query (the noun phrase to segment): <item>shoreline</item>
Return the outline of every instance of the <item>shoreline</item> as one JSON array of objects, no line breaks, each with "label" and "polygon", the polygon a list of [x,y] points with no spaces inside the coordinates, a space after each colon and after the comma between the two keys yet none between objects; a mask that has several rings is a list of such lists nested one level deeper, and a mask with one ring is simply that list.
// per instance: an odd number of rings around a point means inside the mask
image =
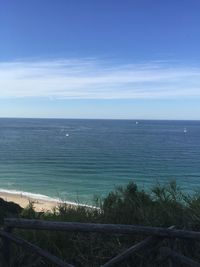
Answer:
[{"label": "shoreline", "polygon": [[73,207],[75,208],[79,206],[95,209],[99,208],[94,206],[83,204],[81,204],[73,202],[67,201],[63,201],[59,199],[49,197],[45,195],[31,193],[27,192],[19,191],[12,190],[0,189],[0,198],[1,198],[8,202],[13,202],[19,205],[23,208],[25,208],[28,206],[29,202],[33,202],[35,211],[40,212],[45,212],[49,211],[50,212],[59,205],[61,204],[65,204],[69,207]]},{"label": "shoreline", "polygon": [[[58,200],[51,200],[34,197],[32,197],[22,193],[6,192],[0,191],[0,198],[1,198],[8,202],[13,202],[19,205],[23,208],[26,208],[28,205],[30,201],[34,203],[34,210],[38,212],[53,211],[51,210],[60,204],[65,202],[63,202]],[[71,206],[75,206],[75,204],[69,204]],[[67,204],[69,203],[65,203]]]}]

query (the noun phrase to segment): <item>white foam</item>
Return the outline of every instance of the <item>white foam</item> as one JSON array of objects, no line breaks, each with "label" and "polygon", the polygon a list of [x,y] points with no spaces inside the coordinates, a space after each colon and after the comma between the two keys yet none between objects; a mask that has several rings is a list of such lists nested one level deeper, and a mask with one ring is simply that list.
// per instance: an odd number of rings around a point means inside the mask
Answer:
[{"label": "white foam", "polygon": [[43,200],[51,202],[56,202],[62,204],[67,204],[72,205],[85,207],[98,209],[100,208],[91,205],[83,204],[78,203],[69,201],[64,201],[58,198],[53,198],[46,195],[34,193],[22,191],[15,190],[1,189],[0,188],[0,193],[4,193],[18,195],[33,199],[38,200]]}]

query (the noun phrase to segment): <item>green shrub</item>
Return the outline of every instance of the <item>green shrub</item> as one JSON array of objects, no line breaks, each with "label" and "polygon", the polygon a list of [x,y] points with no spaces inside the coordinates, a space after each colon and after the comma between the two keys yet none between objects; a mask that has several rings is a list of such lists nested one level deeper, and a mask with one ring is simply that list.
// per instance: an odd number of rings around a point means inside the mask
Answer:
[{"label": "green shrub", "polygon": [[1,197],[0,200],[0,224],[3,224],[4,218],[9,217],[18,217],[21,212],[23,209],[17,204],[13,202],[8,202],[4,200]]},{"label": "green shrub", "polygon": [[[103,199],[99,200],[98,209],[81,206],[71,206],[64,204],[60,204],[51,212],[36,213],[34,209],[34,203],[30,202],[28,206],[21,212],[21,217],[31,219],[35,219],[59,221],[105,223],[136,224],[150,226],[158,226],[165,227],[174,226],[179,229],[200,230],[200,194],[189,195],[180,190],[175,181],[162,185],[158,184],[148,191],[141,189],[134,183],[130,183],[126,186],[117,188],[111,192]],[[93,233],[69,233],[45,231],[27,231],[17,230],[16,233],[28,240],[34,243],[72,264],[76,266],[99,266],[112,257],[146,237],[137,235],[132,236],[122,235],[113,235]],[[200,246],[197,242],[192,242],[181,240],[174,240],[173,243],[166,240],[160,242],[149,250],[130,257],[125,263],[122,263],[118,266],[168,266],[168,261],[162,259],[159,255],[159,247],[163,245],[173,247],[178,251],[200,262],[199,250]],[[32,262],[32,266],[53,266],[43,262],[43,260],[16,248],[12,255],[13,266],[28,266],[29,258]],[[16,205],[16,210],[19,211]]]}]

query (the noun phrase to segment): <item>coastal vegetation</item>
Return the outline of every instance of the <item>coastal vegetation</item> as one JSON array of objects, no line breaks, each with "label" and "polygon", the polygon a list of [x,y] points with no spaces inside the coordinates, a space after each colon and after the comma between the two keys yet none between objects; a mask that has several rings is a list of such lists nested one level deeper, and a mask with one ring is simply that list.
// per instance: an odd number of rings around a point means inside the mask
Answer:
[{"label": "coastal vegetation", "polygon": [[[168,184],[162,185],[158,184],[148,191],[141,189],[134,183],[130,183],[126,186],[117,188],[111,192],[103,199],[96,199],[96,205],[100,208],[92,208],[81,206],[70,206],[66,204],[61,204],[49,212],[36,212],[34,209],[34,203],[30,202],[26,209],[21,209],[17,204],[0,201],[1,217],[1,225],[3,222],[3,217],[17,217],[29,219],[34,219],[56,221],[81,222],[106,223],[123,224],[132,224],[148,226],[165,227],[175,226],[178,229],[185,229],[189,230],[200,231],[200,194],[196,193],[189,195],[181,190],[174,180]],[[47,231],[34,231],[16,230],[16,234],[34,243],[72,264],[76,266],[99,266],[111,258],[144,238],[144,236],[132,235],[134,236],[120,235],[113,235],[94,233],[63,233]],[[160,257],[159,248],[163,244],[175,248],[175,250],[194,259],[198,262],[200,259],[199,252],[200,246],[198,242],[179,240],[170,241],[166,240],[159,242],[156,246],[131,257],[119,266],[169,266],[169,261]],[[12,266],[50,266],[41,259],[16,247],[13,245],[11,262]]]}]

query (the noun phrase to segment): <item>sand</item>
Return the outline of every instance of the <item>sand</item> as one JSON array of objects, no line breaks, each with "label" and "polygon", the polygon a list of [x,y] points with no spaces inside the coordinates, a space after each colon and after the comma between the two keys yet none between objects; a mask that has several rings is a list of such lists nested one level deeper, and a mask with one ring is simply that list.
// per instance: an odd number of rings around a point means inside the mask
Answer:
[{"label": "sand", "polygon": [[4,192],[0,192],[0,198],[4,199],[6,201],[11,202],[9,201],[14,202],[18,204],[23,208],[24,208],[29,204],[29,200],[30,201],[34,202],[34,206],[35,210],[39,212],[44,211],[52,211],[53,208],[57,206],[60,202],[58,201],[34,198],[21,194],[10,193]]}]

